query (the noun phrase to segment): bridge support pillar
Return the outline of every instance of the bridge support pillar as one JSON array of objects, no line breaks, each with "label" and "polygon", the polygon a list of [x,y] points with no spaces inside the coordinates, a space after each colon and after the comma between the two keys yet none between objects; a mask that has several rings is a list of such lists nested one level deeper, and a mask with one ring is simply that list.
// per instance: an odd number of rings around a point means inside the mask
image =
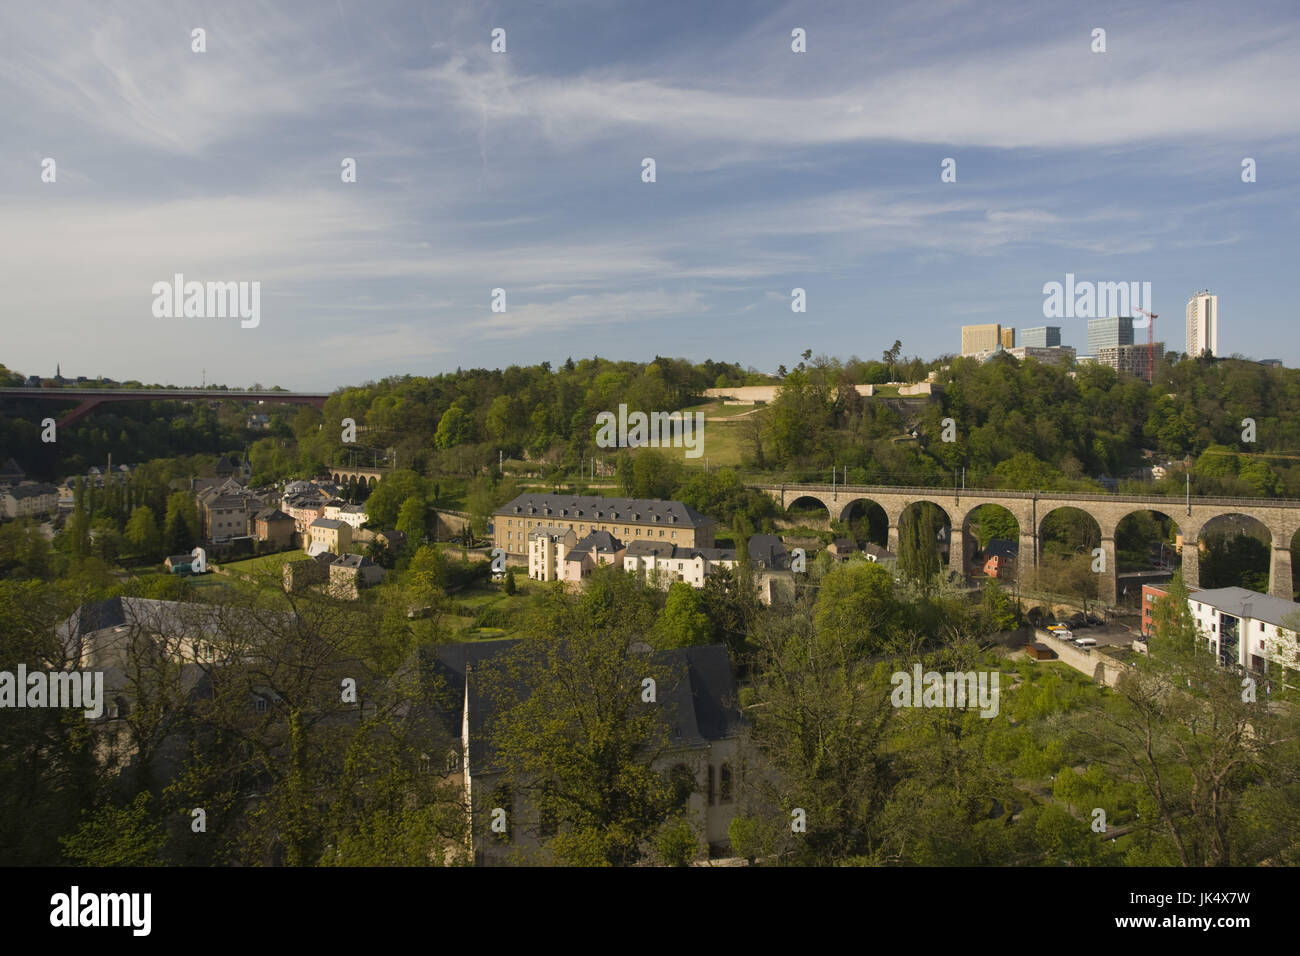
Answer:
[{"label": "bridge support pillar", "polygon": [[1269,592],[1272,596],[1281,598],[1288,601],[1292,600],[1294,595],[1291,553],[1289,547],[1283,548],[1273,547],[1270,568],[1270,577]]},{"label": "bridge support pillar", "polygon": [[1199,546],[1197,541],[1188,541],[1185,537],[1181,551],[1181,566],[1184,584],[1189,589],[1199,589]]},{"label": "bridge support pillar", "polygon": [[964,581],[967,572],[967,557],[964,532],[961,528],[954,527],[950,529],[949,544],[950,548],[949,555],[949,571],[958,573]]},{"label": "bridge support pillar", "polygon": [[1117,582],[1118,570],[1116,560],[1115,543],[1113,537],[1103,537],[1100,542],[1104,558],[1103,571],[1098,574],[1098,594],[1099,600],[1106,604],[1113,605],[1117,602],[1118,594]]},{"label": "bridge support pillar", "polygon": [[1022,583],[1028,584],[1032,579],[1037,564],[1037,540],[1034,534],[1022,532],[1019,536],[1019,546],[1017,556],[1017,574]]},{"label": "bridge support pillar", "polygon": [[891,521],[888,528],[887,537],[887,549],[897,555],[899,550],[899,529],[896,522]]}]

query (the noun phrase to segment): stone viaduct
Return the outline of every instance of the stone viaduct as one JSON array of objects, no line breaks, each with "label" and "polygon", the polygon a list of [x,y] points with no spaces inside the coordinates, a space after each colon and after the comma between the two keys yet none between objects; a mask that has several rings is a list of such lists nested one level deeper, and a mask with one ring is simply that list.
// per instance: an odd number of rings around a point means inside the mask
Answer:
[{"label": "stone viaduct", "polygon": [[371,468],[335,465],[330,467],[331,480],[337,484],[344,484],[351,478],[355,478],[358,484],[364,484],[372,488],[389,473],[390,469],[382,468]]},{"label": "stone viaduct", "polygon": [[948,517],[951,527],[949,568],[964,575],[972,549],[968,546],[970,513],[980,505],[991,504],[1006,508],[1019,522],[1019,568],[1024,569],[1038,565],[1043,520],[1054,511],[1068,506],[1089,513],[1099,525],[1106,570],[1101,576],[1099,597],[1113,605],[1117,594],[1116,528],[1127,515],[1146,510],[1161,513],[1172,520],[1183,536],[1182,563],[1185,582],[1191,587],[1199,587],[1199,552],[1197,546],[1201,529],[1213,518],[1238,514],[1257,519],[1271,534],[1270,594],[1290,600],[1292,596],[1291,543],[1300,526],[1300,500],[1278,499],[1147,496],[969,489],[949,489],[818,484],[753,485],[770,496],[784,509],[799,499],[809,498],[826,508],[832,520],[844,520],[855,503],[878,504],[888,517],[888,548],[897,551],[899,520],[907,506],[926,500],[940,507]]}]

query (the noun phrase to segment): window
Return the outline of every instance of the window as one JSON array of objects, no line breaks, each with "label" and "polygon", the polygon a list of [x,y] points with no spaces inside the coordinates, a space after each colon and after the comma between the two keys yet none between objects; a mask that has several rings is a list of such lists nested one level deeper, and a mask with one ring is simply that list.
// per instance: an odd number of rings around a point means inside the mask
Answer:
[{"label": "window", "polygon": [[710,764],[707,768],[707,801],[709,806],[716,805],[715,774],[715,768]]},{"label": "window", "polygon": [[255,700],[255,710],[259,713],[263,713],[267,711],[268,703],[264,697],[258,696]]},{"label": "window", "polygon": [[720,803],[730,803],[732,800],[732,772],[729,764],[724,763],[721,768],[720,775]]},{"label": "window", "polygon": [[445,764],[446,772],[451,773],[455,773],[460,769],[461,765],[460,753],[456,747],[451,747],[446,754]]},{"label": "window", "polygon": [[432,772],[432,761],[430,757],[427,753],[422,753],[419,758],[419,771],[423,774],[428,774]]}]

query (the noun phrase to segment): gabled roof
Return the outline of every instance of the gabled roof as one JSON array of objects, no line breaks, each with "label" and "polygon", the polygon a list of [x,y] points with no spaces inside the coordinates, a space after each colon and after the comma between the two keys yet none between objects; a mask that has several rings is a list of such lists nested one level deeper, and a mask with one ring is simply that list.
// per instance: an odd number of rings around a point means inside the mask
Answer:
[{"label": "gabled roof", "polygon": [[773,534],[759,534],[751,536],[748,540],[747,549],[750,559],[756,567],[777,570],[789,568],[790,558],[784,544],[778,536]]},{"label": "gabled roof", "polygon": [[295,519],[276,508],[268,507],[262,509],[255,515],[256,519],[269,522],[278,521],[287,521],[291,522]]},{"label": "gabled roof", "polygon": [[8,479],[21,478],[25,476],[24,471],[12,457],[5,461],[3,465],[0,465],[0,479]]},{"label": "gabled roof", "polygon": [[311,528],[337,529],[341,527],[344,523],[336,519],[316,518],[310,525]]},{"label": "gabled roof", "polygon": [[600,531],[592,532],[580,539],[568,553],[569,557],[579,559],[586,554],[615,554],[624,549],[623,544],[607,531]]}]

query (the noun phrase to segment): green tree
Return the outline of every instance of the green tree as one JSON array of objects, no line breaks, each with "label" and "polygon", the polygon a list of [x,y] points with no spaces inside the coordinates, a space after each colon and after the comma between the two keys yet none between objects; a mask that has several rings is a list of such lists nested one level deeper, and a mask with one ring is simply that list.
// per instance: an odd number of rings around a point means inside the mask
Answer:
[{"label": "green tree", "polygon": [[491,667],[482,685],[500,709],[488,732],[505,770],[503,780],[513,793],[527,795],[539,813],[553,820],[558,832],[543,840],[560,862],[571,865],[629,865],[641,859],[644,846],[673,810],[674,798],[667,779],[654,768],[668,746],[664,709],[642,702],[644,680],[655,680],[661,698],[681,676],[634,646],[647,638],[654,622],[654,604],[636,580],[611,566],[593,572],[588,591],[580,597],[549,589],[540,598],[525,638]]},{"label": "green tree", "polygon": [[678,581],[671,584],[666,601],[655,628],[655,645],[662,648],[683,647],[708,643],[712,635],[712,623],[703,609],[704,603],[701,595],[695,588],[684,582]]},{"label": "green tree", "polygon": [[937,542],[937,535],[940,528],[939,509],[930,502],[922,502],[914,506],[905,508],[899,523],[899,538],[898,569],[903,579],[930,589],[941,568]]},{"label": "green tree", "polygon": [[134,554],[143,558],[157,558],[162,540],[152,510],[146,506],[138,506],[133,510],[125,530],[125,536],[132,548]]},{"label": "green tree", "polygon": [[396,530],[405,534],[409,543],[413,544],[422,542],[427,533],[427,526],[426,522],[427,508],[424,498],[417,496],[412,496],[403,501],[396,524]]},{"label": "green tree", "polygon": [[166,834],[150,812],[151,795],[146,791],[138,794],[131,803],[121,807],[105,805],[86,815],[80,827],[73,833],[60,839],[66,856],[77,865],[92,867],[131,866],[160,866],[166,863],[162,856],[167,840]]}]

